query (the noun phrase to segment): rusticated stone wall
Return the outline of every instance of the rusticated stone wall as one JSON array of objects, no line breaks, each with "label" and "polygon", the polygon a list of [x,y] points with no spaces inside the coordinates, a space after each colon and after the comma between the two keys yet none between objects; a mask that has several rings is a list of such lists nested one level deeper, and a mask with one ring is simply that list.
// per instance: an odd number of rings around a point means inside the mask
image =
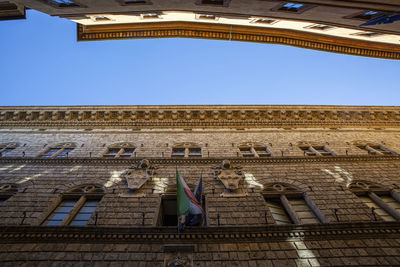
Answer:
[{"label": "rusticated stone wall", "polygon": [[376,143],[395,151],[400,152],[400,131],[387,129],[374,130],[359,128],[337,130],[321,129],[303,129],[293,130],[271,129],[258,130],[254,129],[236,130],[232,129],[210,130],[194,129],[190,131],[169,129],[157,131],[146,129],[140,131],[116,130],[70,131],[66,130],[26,131],[18,131],[0,132],[0,143],[17,142],[20,146],[5,155],[9,157],[21,156],[24,151],[26,157],[34,157],[46,150],[49,146],[66,142],[76,143],[76,147],[68,156],[73,157],[89,157],[90,153],[92,157],[101,157],[107,150],[107,146],[120,142],[130,142],[136,146],[136,156],[141,158],[154,157],[171,157],[171,147],[175,144],[183,142],[192,142],[201,146],[203,157],[236,157],[239,151],[238,144],[252,142],[264,144],[277,157],[282,156],[282,151],[284,156],[303,156],[303,151],[297,147],[300,142],[307,142],[325,145],[339,155],[355,155],[366,155],[367,151],[357,148],[353,142],[362,141]]},{"label": "rusticated stone wall", "polygon": [[[269,127],[228,127],[223,120],[210,127],[146,126],[143,120],[139,129],[103,127],[95,123],[88,130],[77,121],[78,128],[58,127],[50,120],[44,119],[47,126],[43,128],[29,127],[29,120],[20,128],[0,123],[0,143],[18,143],[18,147],[0,158],[0,184],[16,184],[17,191],[0,206],[0,266],[123,266],[173,266],[178,258],[184,266],[361,266],[373,265],[392,266],[400,265],[400,222],[385,222],[346,187],[356,180],[375,182],[400,194],[400,155],[371,155],[355,146],[355,142],[362,141],[379,144],[395,152],[400,152],[400,132],[396,125],[397,117],[379,119],[379,123],[363,126],[354,119],[356,126],[340,121],[345,127],[324,128],[310,120],[301,127],[288,129]],[[174,188],[176,167],[190,186],[195,185],[202,173],[206,210],[206,225],[202,227],[188,227],[182,234],[174,227],[164,227],[157,224],[162,195]],[[262,195],[265,186],[272,183],[292,184],[306,194],[328,223],[301,225],[276,225]],[[106,189],[95,213],[85,227],[49,227],[41,225],[47,216],[52,212],[68,189],[82,184],[98,184]],[[153,171],[152,177],[136,193],[128,192],[127,183],[123,174],[127,169],[137,165],[143,159],[148,159]],[[233,167],[240,171],[242,175],[237,193],[228,194],[221,181],[216,178],[216,172],[224,159],[229,159]],[[269,158],[245,158],[238,156],[238,145],[249,142],[265,144],[274,156]],[[194,142],[202,148],[202,158],[171,158],[171,149],[175,143]],[[135,147],[136,154],[130,158],[102,158],[108,146],[120,142],[131,142]],[[330,157],[307,157],[298,146],[301,141],[324,145],[337,154]],[[77,145],[67,158],[41,158],[37,156],[53,145],[67,142]],[[115,118],[116,126],[123,119]],[[384,128],[385,119],[391,125]],[[187,119],[177,119],[179,123]]]},{"label": "rusticated stone wall", "polygon": [[[360,222],[368,222],[374,220],[371,210],[347,189],[347,185],[356,180],[364,180],[378,183],[400,192],[397,188],[400,186],[400,165],[398,158],[382,160],[364,157],[364,161],[353,160],[348,163],[346,159],[336,162],[318,162],[293,160],[272,163],[262,160],[248,164],[245,159],[233,164],[243,171],[244,176],[239,185],[240,196],[232,197],[225,197],[221,195],[225,190],[221,182],[215,177],[214,170],[222,161],[217,159],[210,159],[206,162],[197,161],[175,163],[160,159],[158,164],[153,164],[156,170],[152,180],[147,182],[136,194],[127,194],[126,180],[119,176],[130,167],[129,162],[114,164],[112,159],[104,161],[86,160],[75,164],[72,159],[62,159],[52,163],[28,162],[10,162],[1,165],[1,183],[13,183],[19,185],[19,192],[6,201],[0,208],[0,225],[40,225],[46,217],[57,205],[62,193],[75,186],[83,184],[99,184],[106,187],[107,192],[97,208],[97,226],[118,226],[141,227],[143,222],[142,214],[145,213],[144,226],[156,226],[161,195],[171,188],[175,188],[175,169],[177,164],[180,172],[185,178],[188,184],[195,185],[202,172],[206,201],[208,226],[218,226],[217,216],[221,226],[237,226],[274,224],[274,220],[265,204],[261,193],[265,185],[276,182],[292,184],[306,193],[329,222]],[[334,214],[334,209],[337,209],[338,219]],[[88,224],[94,224],[94,217]]]}]

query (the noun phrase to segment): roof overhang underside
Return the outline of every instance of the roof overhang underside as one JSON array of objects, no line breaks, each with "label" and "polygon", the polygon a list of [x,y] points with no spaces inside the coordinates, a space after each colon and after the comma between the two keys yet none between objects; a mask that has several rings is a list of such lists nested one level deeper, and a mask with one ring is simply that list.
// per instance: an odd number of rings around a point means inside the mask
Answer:
[{"label": "roof overhang underside", "polygon": [[233,25],[226,25],[207,23],[203,23],[183,22],[177,21],[173,22],[143,23],[96,25],[84,25],[78,24],[78,41],[114,40],[121,39],[167,38],[175,38],[179,37],[223,40],[232,41],[239,41],[263,43],[280,44],[329,52],[361,56],[390,59],[400,59],[400,45],[358,40],[347,38],[317,34],[286,29],[276,29],[260,27],[252,27]]}]

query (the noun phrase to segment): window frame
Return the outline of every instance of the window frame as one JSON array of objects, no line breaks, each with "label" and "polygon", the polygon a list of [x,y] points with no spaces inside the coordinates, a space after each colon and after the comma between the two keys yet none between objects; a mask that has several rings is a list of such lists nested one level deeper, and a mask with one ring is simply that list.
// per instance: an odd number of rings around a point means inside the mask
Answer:
[{"label": "window frame", "polygon": [[[278,200],[282,208],[285,212],[288,218],[291,222],[291,224],[300,225],[307,224],[309,223],[302,223],[302,218],[298,215],[289,200],[299,200],[303,201],[305,205],[313,215],[316,221],[316,224],[327,223],[327,221],[320,211],[306,194],[300,190],[295,188],[291,185],[280,183],[274,183],[269,186],[270,189],[267,191],[265,190],[261,193],[267,207],[273,218],[276,225],[276,220],[274,217],[268,204],[267,205],[268,200]],[[285,224],[279,224],[282,225],[287,225]]]},{"label": "window frame", "polygon": [[[196,0],[195,4],[198,5],[206,6],[221,7],[228,7],[231,1],[232,0],[222,0],[222,4],[207,3],[203,3],[204,0]],[[210,0],[205,0],[208,1]]]},{"label": "window frame", "polygon": [[[62,194],[51,210],[48,212],[42,221],[41,225],[44,226],[52,227],[67,226],[71,226],[75,227],[74,225],[70,225],[71,223],[79,213],[88,201],[94,200],[98,201],[96,208],[92,213],[90,217],[87,221],[85,226],[88,226],[88,223],[92,217],[96,214],[96,210],[100,203],[105,193],[105,192],[100,193],[98,192],[86,192],[82,193],[72,192],[67,192]],[[66,217],[62,220],[61,224],[57,225],[47,225],[47,223],[52,217],[63,202],[70,200],[76,200],[76,201],[72,209],[68,213]],[[91,185],[83,185],[79,187],[87,187],[93,186],[94,190],[97,186],[89,184]],[[73,187],[70,191],[74,191]]]},{"label": "window frame", "polygon": [[[37,157],[42,158],[67,158],[69,157],[69,153],[73,151],[76,148],[75,145],[69,143],[67,144],[62,144],[51,146],[49,147],[37,156]],[[54,153],[53,153],[48,157],[43,157],[46,155],[52,150],[54,150],[56,149],[58,150]],[[65,152],[67,150],[72,150],[64,154],[67,156],[59,157],[59,156],[63,154],[64,150]]]},{"label": "window frame", "polygon": [[87,6],[83,4],[78,0],[78,1],[75,0],[71,1],[75,3],[75,5],[65,6],[62,5],[50,0],[35,0],[41,2],[54,8],[58,9],[75,8],[86,8]]},{"label": "window frame", "polygon": [[[343,17],[343,18],[348,19],[352,19],[360,21],[364,21],[365,22],[375,18],[382,15],[382,12],[371,10],[363,10]],[[370,18],[362,18],[359,16],[369,12],[376,12],[376,14],[371,16]]]},{"label": "window frame", "polygon": [[[353,183],[349,184],[348,188],[353,194],[357,196],[360,201],[366,206],[370,208],[360,197],[367,197],[375,204],[381,209],[391,216],[395,221],[400,221],[400,211],[398,211],[385,202],[380,196],[390,196],[393,200],[400,204],[400,194],[396,192],[392,189],[384,187],[384,186],[367,181],[354,181]],[[365,184],[367,186],[364,188],[356,188],[357,183],[361,184]],[[382,220],[386,221],[378,214],[377,214]]]},{"label": "window frame", "polygon": [[[135,157],[136,149],[137,148],[133,145],[129,144],[120,144],[122,145],[115,144],[117,145],[112,145],[106,148],[108,149],[102,154],[103,158],[131,158]],[[110,154],[111,149],[112,150],[117,150],[119,151],[115,154]],[[131,154],[129,155],[125,155],[125,154],[127,150],[132,150]]]},{"label": "window frame", "polygon": [[[356,147],[360,149],[368,152],[368,155],[397,155],[398,153],[379,144],[378,144],[366,143],[368,144],[356,145]],[[387,153],[382,153],[384,152],[389,152]],[[378,147],[378,149],[376,148],[374,147]]]},{"label": "window frame", "polygon": [[[300,14],[306,11],[315,7],[316,7],[316,5],[304,3],[292,2],[286,1],[284,2],[279,4],[272,8],[271,11],[280,12],[282,12],[294,14]],[[286,10],[282,10],[283,7],[288,4],[302,4],[303,6],[295,11]]]},{"label": "window frame", "polygon": [[126,0],[114,0],[122,6],[129,6],[146,5],[152,5],[153,3],[149,0],[142,0],[142,2],[129,2],[131,3],[124,1]]},{"label": "window frame", "polygon": [[[242,143],[237,146],[240,156],[246,158],[250,157],[250,158],[254,157],[261,158],[267,158],[272,157],[274,156],[270,149],[269,150],[268,146],[260,143]],[[266,153],[260,153],[260,151],[264,151],[264,150],[258,150],[255,148],[265,148],[265,150]],[[244,149],[246,149],[246,151],[250,151],[247,153],[243,153],[245,152]]]},{"label": "window frame", "polygon": [[[305,156],[324,156],[322,157],[329,156],[336,156],[338,155],[326,146],[324,145],[299,145],[299,147],[303,152]],[[316,155],[311,155],[314,154]],[[324,151],[321,151],[322,150]]]},{"label": "window frame", "polygon": [[[202,158],[203,156],[203,150],[201,146],[193,143],[182,143],[174,145],[171,149],[171,158]],[[199,153],[193,153],[194,150],[199,150]],[[183,151],[179,153],[174,150],[178,150]]]},{"label": "window frame", "polygon": [[[2,157],[9,153],[10,152],[16,149],[19,145],[16,143],[5,143],[0,145],[0,157]],[[5,154],[4,151],[7,151]],[[6,150],[11,150],[9,151]]]},{"label": "window frame", "polygon": [[[333,26],[328,25],[324,24],[311,24],[313,25],[306,26],[303,28],[307,29],[319,31],[327,31],[335,29],[335,27]],[[323,27],[318,27],[321,26]]]},{"label": "window frame", "polygon": [[[2,183],[1,182],[0,187],[4,187],[2,188],[0,190],[0,199],[2,200],[2,204],[1,202],[0,206],[4,206],[4,204],[6,201],[17,193],[18,193],[18,187],[16,184],[8,183]],[[5,187],[2,186],[6,186],[8,188],[4,189],[3,188]]]}]

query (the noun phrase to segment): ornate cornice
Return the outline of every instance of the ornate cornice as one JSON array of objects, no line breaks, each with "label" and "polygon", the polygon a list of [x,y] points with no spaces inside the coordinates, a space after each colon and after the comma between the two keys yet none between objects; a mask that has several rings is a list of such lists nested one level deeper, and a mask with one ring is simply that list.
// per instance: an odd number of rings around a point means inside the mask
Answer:
[{"label": "ornate cornice", "polygon": [[308,128],[312,127],[319,128],[347,128],[352,127],[387,128],[400,127],[400,107],[365,107],[343,106],[259,106],[254,106],[105,106],[37,107],[0,107],[0,128],[12,129],[35,128],[43,129],[52,128],[58,129],[63,128],[75,129],[120,128],[138,129],[143,128],[222,128],[257,128],[268,127],[297,128],[301,127]]},{"label": "ornate cornice", "polygon": [[256,164],[286,164],[309,163],[319,163],[324,162],[328,163],[333,162],[367,162],[396,161],[400,160],[400,155],[358,155],[356,156],[335,156],[327,157],[317,156],[313,157],[305,156],[300,157],[296,156],[284,157],[252,158],[235,157],[231,158],[217,158],[213,157],[195,158],[144,158],[140,157],[134,158],[77,158],[73,157],[69,158],[39,158],[17,157],[4,157],[0,158],[0,164],[3,163],[11,164],[15,163],[22,164],[47,165],[74,165],[81,164],[106,166],[115,165],[131,166],[139,164],[142,160],[147,159],[151,165],[168,165],[177,166],[186,164],[195,165],[204,165],[215,164],[220,165],[223,160],[229,160],[233,165]]},{"label": "ornate cornice", "polygon": [[359,40],[334,36],[284,29],[277,29],[265,27],[255,27],[206,23],[200,23],[176,21],[176,22],[139,23],[125,24],[117,24],[95,25],[90,26],[78,24],[78,28],[77,32],[79,41],[109,40],[118,39],[155,38],[179,37],[239,41],[280,44],[323,51],[361,56],[391,59],[400,59],[400,45]]},{"label": "ornate cornice", "polygon": [[100,243],[158,243],[166,242],[176,244],[183,243],[244,242],[259,242],[277,240],[295,240],[336,239],[374,238],[372,237],[389,238],[400,238],[400,223],[395,223],[371,222],[369,223],[344,223],[309,225],[295,225],[279,226],[275,225],[236,227],[215,227],[193,228],[188,227],[183,233],[177,233],[176,227],[139,227],[119,228],[88,226],[86,227],[74,227],[20,226],[6,226],[0,227],[0,243],[6,243],[32,242],[55,243],[60,242],[89,243],[93,242]]}]

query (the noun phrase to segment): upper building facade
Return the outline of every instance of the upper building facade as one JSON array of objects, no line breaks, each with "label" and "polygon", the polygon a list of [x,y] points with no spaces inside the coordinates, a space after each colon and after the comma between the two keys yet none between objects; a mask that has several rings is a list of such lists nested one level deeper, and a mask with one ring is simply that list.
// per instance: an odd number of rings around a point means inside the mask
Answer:
[{"label": "upper building facade", "polygon": [[[400,107],[295,106],[83,106],[79,107],[0,107],[0,114],[0,261],[3,266],[28,265],[77,265],[190,266],[298,266],[399,265],[400,235]],[[204,222],[199,226],[188,226],[184,232],[178,233],[176,210],[176,169],[182,175],[192,191],[202,175],[203,182],[202,203],[205,212]]]},{"label": "upper building facade", "polygon": [[[345,54],[393,59],[400,59],[400,36],[399,17],[400,3],[395,0],[335,1],[313,0],[296,1],[252,0],[243,1],[235,0],[182,0],[174,1],[152,0],[101,0],[96,1],[86,0],[13,0],[17,4],[41,11],[48,14],[73,20],[78,23],[78,41],[141,38],[184,37],[281,44]],[[374,18],[378,18],[385,15],[386,19],[375,25],[359,27]]]}]

